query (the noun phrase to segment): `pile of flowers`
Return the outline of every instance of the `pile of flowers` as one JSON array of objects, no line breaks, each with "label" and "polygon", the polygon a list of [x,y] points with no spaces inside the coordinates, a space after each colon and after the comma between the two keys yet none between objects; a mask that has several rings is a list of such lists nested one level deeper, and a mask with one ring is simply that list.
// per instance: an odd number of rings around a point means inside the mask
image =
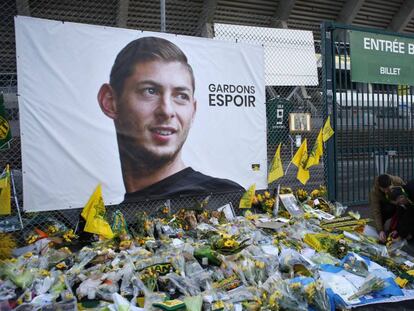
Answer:
[{"label": "pile of flowers", "polygon": [[[270,212],[276,199],[267,192],[256,196],[260,209],[269,212],[255,215],[252,211],[245,216],[233,216],[230,221],[225,214],[212,209],[206,210],[206,204],[199,204],[193,209],[183,209],[173,214],[166,204],[156,218],[142,212],[136,214],[133,221],[127,223],[120,210],[114,215],[112,227],[115,237],[111,239],[95,238],[79,249],[72,247],[80,243],[77,234],[57,222],[33,230],[28,236],[28,244],[23,255],[4,260],[0,266],[0,300],[9,304],[10,308],[40,308],[46,306],[51,309],[75,309],[77,304],[84,308],[119,310],[154,310],[185,307],[189,310],[282,310],[329,310],[357,305],[369,301],[370,297],[385,299],[391,294],[404,295],[398,287],[413,288],[414,272],[405,264],[409,259],[400,250],[388,248],[358,233],[348,234],[343,230],[330,230],[332,226],[361,220],[345,216],[326,221],[313,217],[308,219],[295,217],[289,221],[278,223],[280,216],[288,211],[282,210],[276,217]],[[358,282],[339,291],[331,271],[343,270],[340,275],[352,275],[351,279]],[[303,191],[296,190],[295,195],[306,202],[312,196]],[[272,226],[261,226],[270,223],[278,225]]]}]

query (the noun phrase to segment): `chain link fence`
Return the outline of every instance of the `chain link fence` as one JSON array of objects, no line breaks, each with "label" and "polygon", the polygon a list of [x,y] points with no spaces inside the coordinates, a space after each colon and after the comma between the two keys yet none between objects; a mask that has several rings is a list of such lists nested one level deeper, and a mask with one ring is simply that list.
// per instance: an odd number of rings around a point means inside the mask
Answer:
[{"label": "chain link fence", "polygon": [[[0,151],[0,168],[10,163],[16,187],[18,202],[22,209],[22,220],[25,228],[16,232],[16,239],[21,243],[29,231],[35,227],[43,228],[49,222],[58,221],[70,228],[76,228],[81,209],[36,213],[25,213],[22,198],[22,172],[18,104],[14,22],[14,15],[23,15],[48,19],[151,31],[161,31],[161,8],[160,1],[121,0],[94,0],[90,1],[76,0],[5,0],[0,3],[1,28],[0,33],[0,91],[4,94],[6,113],[11,126],[13,138],[8,148]],[[290,86],[266,86],[267,121],[267,154],[269,167],[279,143],[283,143],[281,155],[286,175],[268,186],[273,192],[278,184],[295,189],[300,187],[309,191],[325,183],[325,169],[323,158],[320,165],[310,168],[310,181],[304,187],[296,178],[297,168],[289,163],[299,146],[299,137],[289,131],[289,114],[294,112],[311,113],[311,131],[300,134],[300,140],[307,139],[309,150],[313,146],[319,130],[323,125],[325,111],[321,93],[321,65],[318,61],[319,85],[308,87],[294,85]],[[260,15],[241,13],[220,1],[165,0],[165,28],[168,33],[196,36],[214,36],[214,23],[232,23],[244,16],[244,25],[261,26],[280,25],[269,12]],[[148,200],[134,203],[108,207],[107,211],[109,220],[116,209],[121,209],[127,220],[132,223],[137,211],[145,211],[156,215],[166,200]],[[216,193],[211,196],[208,207],[213,209],[230,202],[237,207],[242,193]],[[12,201],[12,216],[0,217],[0,231],[12,231],[20,228],[20,221],[17,213],[16,202]],[[171,200],[172,211],[193,206],[204,197],[181,197]],[[316,53],[320,53],[319,39],[320,35],[319,24],[307,25],[307,29],[313,29]],[[278,44],[255,32],[256,44]],[[281,60],[269,53],[269,62],[276,64]],[[235,34],[227,33],[225,37],[232,41],[239,39]],[[303,25],[288,23],[289,28],[303,29]],[[287,43],[293,44],[298,42],[299,38],[292,37]]]}]

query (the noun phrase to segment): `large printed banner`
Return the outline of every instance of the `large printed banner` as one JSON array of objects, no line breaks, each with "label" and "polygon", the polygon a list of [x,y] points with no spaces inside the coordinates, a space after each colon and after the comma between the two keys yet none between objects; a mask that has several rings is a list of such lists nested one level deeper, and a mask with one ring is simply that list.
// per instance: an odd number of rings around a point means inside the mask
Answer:
[{"label": "large printed banner", "polygon": [[258,189],[267,188],[266,130],[263,47],[254,45],[223,42],[207,39],[47,20],[19,16],[15,18],[18,84],[22,150],[24,209],[30,211],[40,211],[83,207],[98,183],[102,183],[105,204],[116,204],[122,201],[153,197],[178,190],[185,194],[199,190],[224,191],[246,188],[255,183]]}]

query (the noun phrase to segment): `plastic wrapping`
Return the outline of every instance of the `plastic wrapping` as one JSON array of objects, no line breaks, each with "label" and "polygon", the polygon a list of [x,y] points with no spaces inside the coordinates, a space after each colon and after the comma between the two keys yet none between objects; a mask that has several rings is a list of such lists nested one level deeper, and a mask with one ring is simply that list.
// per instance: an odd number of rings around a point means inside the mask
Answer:
[{"label": "plastic wrapping", "polygon": [[132,277],[134,273],[134,266],[132,262],[127,261],[125,265],[122,270],[122,279],[120,289],[120,294],[123,296],[128,296],[133,295],[134,291],[133,293]]},{"label": "plastic wrapping", "polygon": [[24,267],[25,266],[18,263],[7,262],[1,266],[0,275],[4,276],[7,279],[11,281],[18,287],[24,289],[28,288],[33,283],[35,276],[35,269],[28,269]]},{"label": "plastic wrapping", "polygon": [[181,293],[184,295],[189,296],[194,296],[200,294],[201,292],[199,285],[197,284],[193,281],[191,279],[180,276],[175,273],[169,273],[165,276],[161,277],[163,279],[170,281],[173,286]]},{"label": "plastic wrapping", "polygon": [[320,253],[315,253],[310,259],[312,262],[318,265],[323,264],[339,265],[340,264],[340,260],[339,260],[328,253],[324,252],[318,252]]},{"label": "plastic wrapping", "polygon": [[95,299],[96,297],[96,293],[97,287],[103,282],[99,279],[94,279],[88,278],[80,284],[76,291],[76,295],[80,301],[83,297],[88,297],[88,299]]},{"label": "plastic wrapping", "polygon": [[364,260],[364,259],[360,257],[353,253],[348,253],[348,255],[344,257],[342,261],[341,262],[342,267],[349,272],[359,276],[366,277],[369,273],[368,269],[368,265]]},{"label": "plastic wrapping", "polygon": [[333,202],[333,204],[331,206],[331,210],[332,214],[336,217],[339,217],[343,215],[347,209],[349,207],[343,205],[339,202]]},{"label": "plastic wrapping", "polygon": [[308,305],[306,300],[303,286],[299,283],[289,284],[289,280],[283,280],[279,273],[275,273],[267,279],[267,281],[263,284],[261,288],[267,292],[267,297],[268,301],[266,303],[270,310],[296,310],[303,311],[308,310]]},{"label": "plastic wrapping", "polygon": [[297,274],[308,276],[310,275],[310,264],[301,254],[294,250],[285,248],[283,248],[279,257],[280,270],[283,272],[288,273],[293,277],[296,273]]}]

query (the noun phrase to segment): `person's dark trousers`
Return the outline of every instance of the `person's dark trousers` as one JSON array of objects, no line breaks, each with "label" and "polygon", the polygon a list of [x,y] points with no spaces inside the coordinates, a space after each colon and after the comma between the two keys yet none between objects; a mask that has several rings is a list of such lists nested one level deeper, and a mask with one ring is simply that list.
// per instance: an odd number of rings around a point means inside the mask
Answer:
[{"label": "person's dark trousers", "polygon": [[403,186],[404,189],[406,193],[410,200],[414,202],[414,179],[409,181],[408,181],[405,186]]},{"label": "person's dark trousers", "polygon": [[381,202],[381,213],[383,225],[389,219],[393,217],[397,210],[397,206],[393,204],[387,202],[383,202],[382,204]]},{"label": "person's dark trousers", "polygon": [[401,238],[405,238],[409,235],[414,235],[414,205],[409,205],[405,207],[398,207],[399,211],[398,212],[398,220],[396,229],[398,233],[398,234]]}]

